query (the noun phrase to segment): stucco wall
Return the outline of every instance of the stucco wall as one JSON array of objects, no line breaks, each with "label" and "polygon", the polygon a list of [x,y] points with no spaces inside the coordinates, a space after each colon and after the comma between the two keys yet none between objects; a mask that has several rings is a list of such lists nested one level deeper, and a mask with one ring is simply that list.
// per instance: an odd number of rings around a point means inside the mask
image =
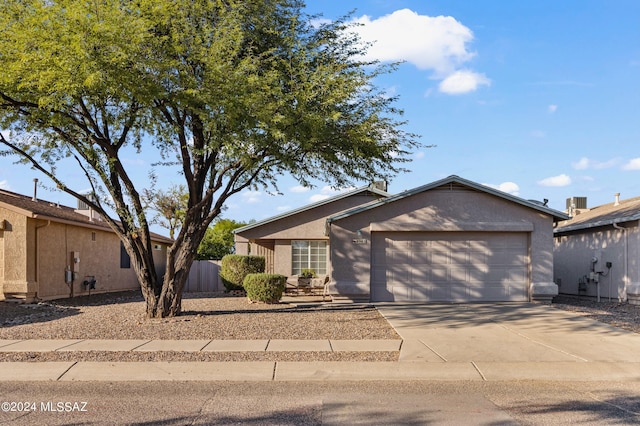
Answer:
[{"label": "stucco wall", "polygon": [[325,234],[326,224],[326,218],[338,212],[364,204],[378,198],[377,196],[360,194],[337,200],[297,214],[279,219],[236,234],[235,241],[237,254],[255,254],[251,247],[251,240],[274,240],[274,273],[290,276],[292,272],[292,259],[291,240],[322,240],[327,241],[327,271],[330,272],[329,249],[328,238]]},{"label": "stucco wall", "polygon": [[[626,300],[625,285],[640,281],[639,266],[640,254],[638,250],[640,234],[636,221],[633,225],[624,224],[628,231],[623,232],[610,226],[589,230],[576,231],[555,238],[554,253],[554,279],[559,285],[559,293],[578,295],[597,296],[598,288],[596,284],[585,279],[592,270],[592,258],[596,255],[599,259],[596,269],[601,269],[608,275],[600,277],[600,298]],[[628,244],[628,257],[627,273],[625,277],[625,244]],[[579,291],[579,281],[587,282],[585,291]],[[606,266],[606,262],[612,262],[612,267],[610,272]],[[628,233],[626,243],[624,232]]]},{"label": "stucco wall", "polygon": [[[85,277],[92,276],[96,278],[96,287],[91,293],[135,289],[139,287],[134,270],[120,268],[120,242],[116,235],[111,232],[48,221],[32,219],[22,214],[5,209],[0,209],[0,218],[5,220],[5,230],[0,232],[0,289],[4,295],[12,297],[50,299],[69,297],[72,293],[70,286],[65,283],[65,268],[70,267],[78,273],[73,285],[73,295],[89,294],[89,289],[82,286]],[[159,243],[160,249],[153,252],[157,272],[161,278],[166,268],[166,245]],[[72,256],[73,251],[79,255],[80,262],[73,265]]]},{"label": "stucco wall", "polygon": [[26,255],[29,249],[33,250],[35,241],[29,234],[29,230],[33,231],[33,225],[29,226],[25,216],[6,209],[0,208],[0,219],[5,219],[5,228],[2,239],[3,247],[3,255],[0,259],[3,263],[2,286],[3,293],[9,294],[18,293],[24,293],[35,294],[36,288],[35,278],[33,269],[33,259],[29,259]]},{"label": "stucco wall", "polygon": [[[530,247],[531,283],[553,282],[553,243],[552,232],[553,222],[551,217],[540,212],[492,195],[474,191],[458,190],[431,190],[334,222],[331,226],[332,249],[331,253],[332,273],[334,284],[339,291],[358,293],[369,289],[372,229],[383,231],[464,231],[483,230],[494,231],[505,230],[509,227],[527,229],[531,229]],[[353,240],[367,240],[367,244],[354,244]]]},{"label": "stucco wall", "polygon": [[260,239],[291,240],[320,239],[326,239],[325,230],[326,218],[338,212],[372,201],[378,197],[363,195],[354,195],[290,216],[288,216],[236,234],[236,241],[241,243],[249,240]]},{"label": "stucco wall", "polygon": [[[77,273],[77,277],[73,283],[73,296],[99,292],[120,291],[140,288],[133,268],[120,268],[120,241],[116,235],[110,232],[57,223],[53,223],[38,229],[38,297],[44,299],[67,297],[71,295],[71,287],[65,283],[64,272],[67,267],[74,269]],[[153,253],[156,264],[156,271],[160,278],[164,272],[166,263],[166,249],[165,245],[160,245],[160,250],[153,249]],[[91,290],[81,284],[88,277],[94,277],[96,281],[96,288]],[[74,265],[72,261],[72,253],[78,253],[80,262]]]}]

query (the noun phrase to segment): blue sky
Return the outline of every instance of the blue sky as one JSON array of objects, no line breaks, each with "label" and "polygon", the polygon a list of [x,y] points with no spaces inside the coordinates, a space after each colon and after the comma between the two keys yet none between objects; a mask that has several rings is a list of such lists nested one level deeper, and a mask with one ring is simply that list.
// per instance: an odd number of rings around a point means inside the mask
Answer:
[{"label": "blue sky", "polygon": [[[361,37],[375,43],[369,53],[371,57],[385,61],[405,60],[398,71],[376,81],[386,91],[400,96],[399,106],[405,110],[406,130],[419,134],[423,144],[437,147],[415,151],[409,173],[398,176],[390,182],[389,192],[396,193],[454,174],[529,199],[549,199],[551,207],[564,211],[566,197],[587,196],[589,207],[614,201],[615,192],[620,192],[622,199],[640,196],[640,87],[640,0],[531,0],[509,1],[483,0],[367,0],[345,2],[322,0],[307,0],[307,12],[323,14],[324,19],[334,19],[356,9],[353,18],[363,23]],[[291,178],[283,177],[279,182],[280,196],[248,191],[231,199],[224,216],[238,220],[261,219],[337,193],[321,181],[311,190],[301,188]],[[0,158],[0,187],[27,194],[32,192],[33,178],[42,176],[5,158]],[[41,197],[70,204],[63,194],[42,190]],[[131,154],[130,162],[146,169],[149,161]]]}]

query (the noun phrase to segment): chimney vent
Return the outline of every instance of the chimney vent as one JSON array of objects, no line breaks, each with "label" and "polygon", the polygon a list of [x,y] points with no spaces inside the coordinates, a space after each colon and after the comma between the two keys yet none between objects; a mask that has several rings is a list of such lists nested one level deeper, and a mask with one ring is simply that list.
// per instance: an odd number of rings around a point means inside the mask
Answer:
[{"label": "chimney vent", "polygon": [[374,181],[371,185],[371,187],[385,192],[387,191],[388,184],[387,181],[383,181],[385,180],[381,181]]},{"label": "chimney vent", "polygon": [[620,203],[620,193],[615,193],[614,196],[615,194],[615,199],[614,206],[618,206]]},{"label": "chimney vent", "polygon": [[33,180],[34,184],[34,189],[32,201],[37,202],[37,194],[38,178],[34,178]]}]

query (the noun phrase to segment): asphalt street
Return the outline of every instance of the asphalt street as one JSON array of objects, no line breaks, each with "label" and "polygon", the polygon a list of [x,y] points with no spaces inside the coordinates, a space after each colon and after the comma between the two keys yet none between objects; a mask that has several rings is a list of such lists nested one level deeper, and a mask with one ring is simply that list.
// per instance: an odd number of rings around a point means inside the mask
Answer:
[{"label": "asphalt street", "polygon": [[3,409],[0,413],[0,424],[17,425],[228,425],[234,424],[253,425],[423,425],[428,424],[471,425],[552,424],[613,425],[638,424],[640,420],[640,382],[567,382],[533,381],[483,382],[376,381],[372,382],[179,382],[85,382],[73,383],[51,382],[3,382],[0,397],[3,407],[9,402],[15,403],[15,411]]}]

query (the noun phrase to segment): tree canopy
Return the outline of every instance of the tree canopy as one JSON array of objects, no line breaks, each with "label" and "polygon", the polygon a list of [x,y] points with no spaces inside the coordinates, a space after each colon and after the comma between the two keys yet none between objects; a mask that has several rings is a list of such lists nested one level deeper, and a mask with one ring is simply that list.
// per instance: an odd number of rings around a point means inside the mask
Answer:
[{"label": "tree canopy", "polygon": [[[182,290],[199,244],[211,222],[219,216],[228,198],[249,187],[274,186],[279,175],[288,173],[307,186],[315,178],[337,185],[388,178],[400,170],[417,138],[402,130],[401,112],[395,106],[396,100],[375,85],[375,77],[394,70],[394,65],[382,65],[361,60],[365,48],[347,26],[346,19],[323,23],[304,13],[304,3],[294,0],[19,0],[4,0],[0,6],[0,129],[10,130],[0,141],[54,181],[60,189],[80,199],[102,214],[124,243],[140,281],[150,318],[180,314]],[[182,225],[169,251],[164,279],[155,275],[149,221],[142,188],[121,156],[124,150],[133,147],[142,155],[161,158],[157,166],[176,171],[189,192]],[[67,157],[75,159],[87,182],[65,182],[56,173],[56,162]],[[89,184],[94,196],[88,197],[79,192]]]}]

